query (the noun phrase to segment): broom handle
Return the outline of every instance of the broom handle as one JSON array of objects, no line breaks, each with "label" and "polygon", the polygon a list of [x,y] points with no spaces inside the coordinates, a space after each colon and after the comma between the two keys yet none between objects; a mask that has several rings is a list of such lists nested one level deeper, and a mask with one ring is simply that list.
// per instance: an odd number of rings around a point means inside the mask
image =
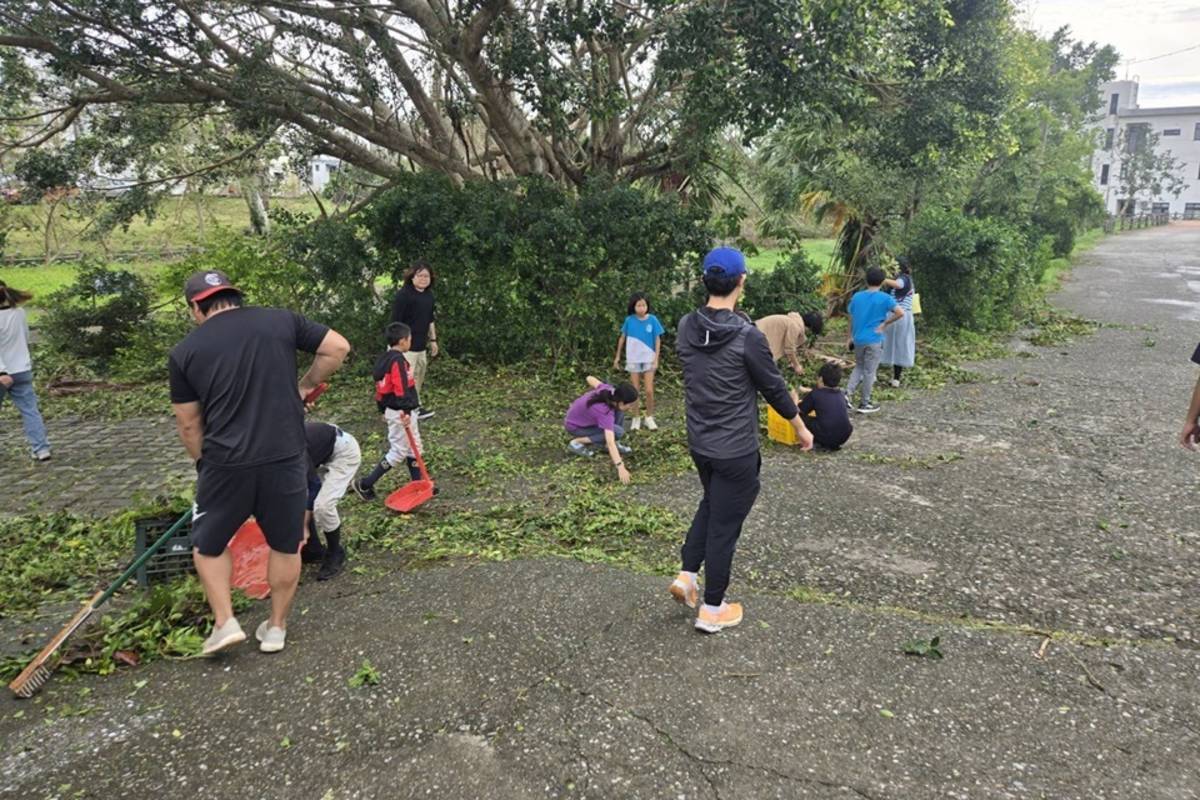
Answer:
[{"label": "broom handle", "polygon": [[143,565],[172,537],[192,518],[192,510],[188,509],[178,520],[135,560],[124,571],[92,604],[93,609],[104,603]]},{"label": "broom handle", "polygon": [[419,450],[416,444],[415,438],[411,429],[411,415],[406,414],[403,422],[410,447],[418,464],[419,469],[423,480],[429,481],[430,479],[425,463]]}]

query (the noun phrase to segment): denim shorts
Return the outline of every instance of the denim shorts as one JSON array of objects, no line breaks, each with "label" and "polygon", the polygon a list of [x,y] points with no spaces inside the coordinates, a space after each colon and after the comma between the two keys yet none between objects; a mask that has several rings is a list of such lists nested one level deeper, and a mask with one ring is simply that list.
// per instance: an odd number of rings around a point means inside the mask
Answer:
[{"label": "denim shorts", "polygon": [[641,374],[656,371],[653,362],[626,362],[626,372],[633,374]]}]

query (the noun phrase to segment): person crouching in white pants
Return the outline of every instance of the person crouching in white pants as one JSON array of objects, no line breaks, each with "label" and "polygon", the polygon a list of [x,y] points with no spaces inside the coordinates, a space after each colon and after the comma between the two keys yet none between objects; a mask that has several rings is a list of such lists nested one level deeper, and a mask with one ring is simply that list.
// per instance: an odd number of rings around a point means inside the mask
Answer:
[{"label": "person crouching in white pants", "polygon": [[337,506],[357,472],[362,460],[359,444],[353,436],[337,427],[326,423],[306,422],[305,426],[309,461],[310,533],[313,527],[326,540],[323,546],[316,535],[311,536],[302,551],[302,557],[308,562],[321,561],[317,579],[323,581],[333,578],[343,569],[346,559],[345,549],[341,542],[341,521]]}]

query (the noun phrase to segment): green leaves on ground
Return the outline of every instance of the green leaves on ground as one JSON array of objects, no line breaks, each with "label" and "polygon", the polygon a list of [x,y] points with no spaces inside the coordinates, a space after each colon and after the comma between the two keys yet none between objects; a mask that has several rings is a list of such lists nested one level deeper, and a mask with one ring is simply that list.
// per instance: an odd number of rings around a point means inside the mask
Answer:
[{"label": "green leaves on ground", "polygon": [[361,688],[365,686],[377,686],[381,681],[381,675],[377,669],[372,665],[368,659],[364,659],[361,665],[355,673],[349,678],[348,685],[352,688]]},{"label": "green leaves on ground", "polygon": [[943,654],[940,648],[940,636],[935,636],[928,640],[922,639],[913,639],[908,641],[902,645],[902,652],[907,655],[919,656],[934,659],[943,659]]}]

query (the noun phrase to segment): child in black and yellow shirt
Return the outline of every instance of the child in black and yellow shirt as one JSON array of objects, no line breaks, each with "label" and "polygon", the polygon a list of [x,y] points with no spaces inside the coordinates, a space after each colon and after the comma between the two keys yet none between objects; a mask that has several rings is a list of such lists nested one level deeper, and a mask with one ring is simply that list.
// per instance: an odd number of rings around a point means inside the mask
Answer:
[{"label": "child in black and yellow shirt", "polygon": [[355,480],[351,487],[362,500],[373,500],[376,496],[373,486],[384,474],[402,462],[407,464],[411,479],[418,480],[421,476],[406,434],[404,423],[407,418],[418,449],[424,450],[418,426],[418,415],[413,413],[420,405],[416,387],[404,354],[411,347],[411,331],[408,325],[401,323],[391,323],[384,329],[389,348],[376,364],[374,371],[376,404],[388,427],[389,451],[366,477]]}]

